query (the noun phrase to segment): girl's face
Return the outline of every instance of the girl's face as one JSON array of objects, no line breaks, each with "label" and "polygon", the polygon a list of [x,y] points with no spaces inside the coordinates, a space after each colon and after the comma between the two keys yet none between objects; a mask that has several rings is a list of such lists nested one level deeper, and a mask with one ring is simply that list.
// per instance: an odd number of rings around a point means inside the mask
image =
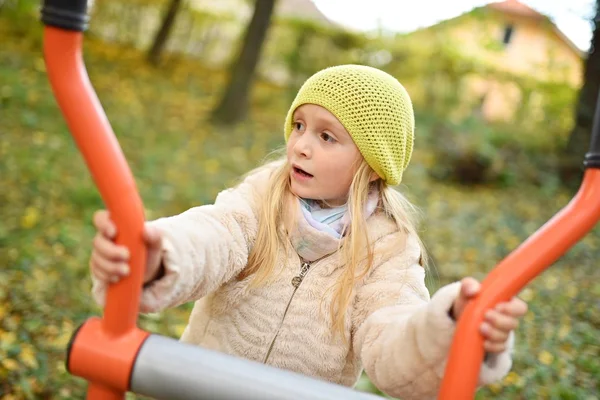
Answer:
[{"label": "girl's face", "polygon": [[350,135],[336,117],[324,108],[313,104],[304,104],[296,109],[293,116],[293,129],[287,143],[287,160],[292,167],[291,172],[291,189],[294,194],[299,197],[323,201],[328,206],[338,206],[346,203],[354,174],[360,164],[362,157]]}]

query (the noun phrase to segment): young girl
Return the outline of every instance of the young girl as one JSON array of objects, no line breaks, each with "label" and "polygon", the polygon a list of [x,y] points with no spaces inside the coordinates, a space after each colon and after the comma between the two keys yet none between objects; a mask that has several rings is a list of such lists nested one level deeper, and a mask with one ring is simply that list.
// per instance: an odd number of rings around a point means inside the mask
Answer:
[{"label": "young girl", "polygon": [[[347,386],[354,386],[363,369],[378,388],[389,395],[406,399],[421,399],[436,396],[455,327],[467,303],[479,290],[479,283],[470,277],[442,288],[431,299],[424,282],[426,256],[410,216],[411,204],[390,186],[399,184],[412,153],[414,128],[413,106],[403,86],[389,74],[367,66],[347,65],[324,69],[305,81],[285,118],[286,157],[250,172],[238,186],[219,193],[214,205],[195,207],[179,215],[147,223],[144,232],[148,255],[141,305],[142,312],[155,312],[191,301],[196,303],[180,340]],[[511,367],[512,331],[528,307],[517,298],[489,310],[481,327],[487,353],[480,374],[480,385],[501,379]],[[90,263],[96,300],[102,305],[107,284],[128,275],[128,250],[113,243],[117,231],[106,211],[95,214],[96,235]]]}]

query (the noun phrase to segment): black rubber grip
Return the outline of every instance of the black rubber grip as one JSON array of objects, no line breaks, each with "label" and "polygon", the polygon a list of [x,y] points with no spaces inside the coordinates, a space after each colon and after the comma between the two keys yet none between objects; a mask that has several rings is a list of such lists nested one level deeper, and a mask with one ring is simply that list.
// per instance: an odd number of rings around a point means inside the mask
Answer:
[{"label": "black rubber grip", "polygon": [[600,92],[597,100],[591,137],[590,147],[589,152],[585,155],[584,166],[587,168],[600,168]]},{"label": "black rubber grip", "polygon": [[89,17],[87,13],[87,0],[44,0],[41,11],[41,20],[46,25],[69,30],[82,32],[86,30],[88,25]]}]

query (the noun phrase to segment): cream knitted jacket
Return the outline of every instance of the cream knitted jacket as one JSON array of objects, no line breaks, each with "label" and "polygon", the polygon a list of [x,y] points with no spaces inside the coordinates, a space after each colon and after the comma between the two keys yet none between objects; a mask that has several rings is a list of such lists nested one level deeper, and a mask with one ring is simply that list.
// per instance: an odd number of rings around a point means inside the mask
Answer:
[{"label": "cream knitted jacket", "polygon": [[[249,278],[240,280],[236,277],[244,269],[257,232],[257,207],[266,189],[272,165],[260,169],[235,188],[219,193],[215,204],[193,208],[179,215],[150,222],[164,232],[163,259],[167,273],[142,291],[141,312],[155,312],[191,301],[196,301],[188,324],[182,336],[182,341],[344,385],[353,386],[364,369],[374,384],[385,393],[405,400],[434,398],[439,388],[455,326],[447,314],[460,288],[457,283],[443,287],[430,299],[424,280],[425,270],[418,264],[420,249],[415,238],[408,236],[383,214],[377,211],[368,218],[368,230],[375,252],[374,266],[368,276],[356,284],[351,304],[346,313],[345,341],[332,333],[329,306],[333,296],[327,289],[338,279],[344,267],[337,249],[337,239],[312,227],[301,218],[297,230],[290,241],[308,263],[304,265],[297,253],[280,253],[278,274],[272,283],[255,289],[249,288]],[[491,358],[481,366],[480,384],[486,384],[502,378],[511,368],[510,349]],[[94,280],[93,293],[98,303],[103,304],[106,286]],[[391,247],[398,249],[390,254],[380,250]],[[299,284],[295,287],[292,283],[294,277]]]}]

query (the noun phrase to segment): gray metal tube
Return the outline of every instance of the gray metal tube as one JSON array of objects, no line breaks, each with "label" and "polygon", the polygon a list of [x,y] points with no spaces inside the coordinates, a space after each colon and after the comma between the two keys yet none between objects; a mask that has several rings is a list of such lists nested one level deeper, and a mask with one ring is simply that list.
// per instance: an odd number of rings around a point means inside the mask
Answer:
[{"label": "gray metal tube", "polygon": [[137,357],[133,370],[131,382],[131,391],[140,394],[163,400],[229,400],[234,399],[257,400],[300,400],[304,399],[317,400],[366,400],[381,399],[381,397],[356,391],[349,388],[318,380],[299,374],[202,348],[159,335],[151,335],[144,343]]}]

